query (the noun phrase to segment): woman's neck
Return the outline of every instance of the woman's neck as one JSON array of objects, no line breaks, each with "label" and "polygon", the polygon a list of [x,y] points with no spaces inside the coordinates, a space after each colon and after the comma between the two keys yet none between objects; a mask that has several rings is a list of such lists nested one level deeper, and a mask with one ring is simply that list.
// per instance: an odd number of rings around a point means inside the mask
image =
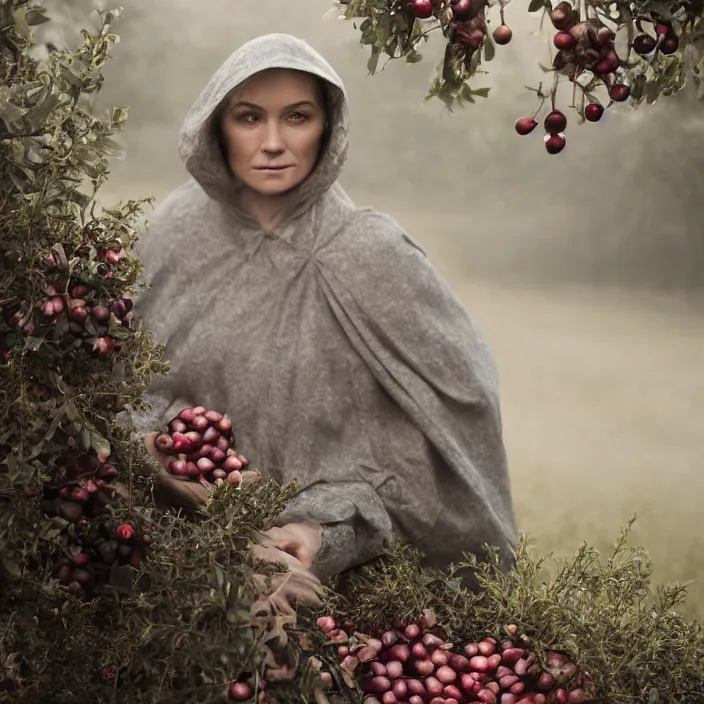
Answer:
[{"label": "woman's neck", "polygon": [[281,215],[284,205],[284,196],[265,196],[248,189],[243,189],[239,195],[239,206],[252,217],[257,220],[262,228],[268,230],[276,226]]}]

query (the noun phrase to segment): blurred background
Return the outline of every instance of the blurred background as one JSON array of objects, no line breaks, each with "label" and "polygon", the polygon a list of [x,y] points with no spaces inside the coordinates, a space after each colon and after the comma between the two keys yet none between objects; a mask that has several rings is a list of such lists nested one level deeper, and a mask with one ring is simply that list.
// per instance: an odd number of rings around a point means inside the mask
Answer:
[{"label": "blurred background", "polygon": [[[704,537],[699,516],[704,483],[704,109],[687,94],[632,111],[625,105],[609,111],[601,123],[567,126],[568,147],[558,156],[546,155],[540,133],[519,138],[512,129],[514,120],[537,109],[536,96],[523,86],[536,86],[544,77],[537,62],[549,63],[548,39],[524,3],[512,2],[505,11],[515,36],[473,85],[491,87],[490,98],[450,114],[438,100],[423,101],[442,44],[430,40],[419,65],[391,62],[376,77],[367,75],[368,49],[359,47],[359,33],[350,22],[322,18],[332,8],[329,0],[122,0],[124,20],[114,29],[122,38],[107,69],[101,104],[130,106],[125,160],[116,161],[102,201],[154,196],[159,200],[186,178],[176,153],[177,136],[186,111],[217,67],[242,43],[262,33],[284,31],[306,39],[331,62],[345,81],[351,100],[352,128],[350,157],[341,182],[358,204],[374,206],[395,216],[422,246],[476,317],[494,351],[501,375],[505,431],[519,526],[537,540],[540,552],[570,553],[584,541],[607,549],[632,514],[639,514],[633,536],[647,548],[656,565],[656,580],[693,580],[689,608],[704,616]],[[98,0],[51,0],[47,4],[58,22],[46,26],[56,44],[74,43]]]}]

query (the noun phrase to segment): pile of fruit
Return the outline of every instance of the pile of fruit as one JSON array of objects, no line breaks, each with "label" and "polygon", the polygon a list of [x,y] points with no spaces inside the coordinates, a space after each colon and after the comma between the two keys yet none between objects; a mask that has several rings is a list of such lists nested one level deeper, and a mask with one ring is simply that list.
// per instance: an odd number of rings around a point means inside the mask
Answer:
[{"label": "pile of fruit", "polygon": [[395,704],[402,701],[411,704],[462,704],[470,702],[482,702],[486,704],[579,704],[590,700],[592,687],[579,668],[563,654],[551,651],[546,653],[541,666],[536,653],[531,652],[529,640],[520,634],[517,625],[508,625],[503,640],[488,636],[477,642],[459,644],[448,641],[441,628],[431,626],[423,619],[407,624],[400,623],[373,638],[353,631],[352,624],[339,624],[330,615],[318,618],[317,625],[328,637],[328,647],[336,648],[341,670],[359,683],[366,704]]},{"label": "pile of fruit", "polygon": [[156,448],[163,454],[170,456],[167,468],[168,473],[203,483],[221,486],[226,482],[230,484],[239,484],[242,478],[240,471],[249,465],[247,459],[234,450],[235,438],[230,419],[216,411],[208,410],[201,405],[184,409],[168,423],[168,432],[161,433],[155,440]]}]

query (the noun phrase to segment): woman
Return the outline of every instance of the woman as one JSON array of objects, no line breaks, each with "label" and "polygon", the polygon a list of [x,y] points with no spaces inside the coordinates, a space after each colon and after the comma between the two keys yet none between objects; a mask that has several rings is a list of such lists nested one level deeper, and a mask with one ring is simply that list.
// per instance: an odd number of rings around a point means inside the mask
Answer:
[{"label": "woman", "polygon": [[[348,108],[345,90],[336,72],[302,40],[275,33],[246,43],[217,71],[188,114],[180,138],[180,155],[193,179],[169,195],[155,213],[141,255],[150,288],[136,306],[145,323],[165,345],[172,372],[156,380],[148,395],[154,415],[139,419],[142,431],[155,431],[186,405],[203,405],[229,414],[237,434],[239,449],[259,471],[283,483],[296,479],[303,490],[287,507],[268,537],[270,553],[323,579],[376,557],[391,539],[416,544],[435,566],[461,559],[463,552],[480,553],[485,543],[508,551],[516,537],[502,434],[496,373],[489,351],[463,306],[413,241],[390,216],[355,206],[337,183],[348,148]],[[197,485],[172,478],[164,480],[184,504]],[[153,453],[153,435],[146,440]]]}]

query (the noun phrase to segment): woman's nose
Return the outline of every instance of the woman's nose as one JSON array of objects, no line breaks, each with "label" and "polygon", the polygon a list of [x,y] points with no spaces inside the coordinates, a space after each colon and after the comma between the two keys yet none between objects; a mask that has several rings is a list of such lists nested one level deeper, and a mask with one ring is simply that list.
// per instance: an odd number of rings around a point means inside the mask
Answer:
[{"label": "woman's nose", "polygon": [[261,147],[264,152],[277,153],[283,151],[285,147],[279,128],[275,121],[270,121],[266,126],[266,131],[263,142]]}]

